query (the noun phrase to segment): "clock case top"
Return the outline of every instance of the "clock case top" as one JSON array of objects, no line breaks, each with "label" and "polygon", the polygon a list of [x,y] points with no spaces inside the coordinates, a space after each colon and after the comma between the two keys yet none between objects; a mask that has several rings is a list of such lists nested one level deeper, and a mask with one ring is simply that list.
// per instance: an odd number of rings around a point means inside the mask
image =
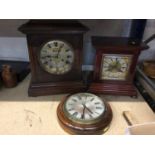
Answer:
[{"label": "clock case top", "polygon": [[20,31],[26,34],[82,34],[89,30],[88,28],[76,20],[57,19],[53,20],[47,20],[42,19],[40,20],[31,20],[19,27],[19,31]]},{"label": "clock case top", "polygon": [[[89,91],[95,93],[100,93],[116,95],[127,95],[136,96],[136,94],[137,94],[133,85],[133,80],[135,73],[135,69],[139,55],[142,50],[150,48],[144,43],[142,43],[138,40],[132,38],[124,37],[103,37],[93,36],[92,39],[92,43],[94,47],[96,50],[96,57],[94,67],[93,81],[90,85]],[[128,74],[125,80],[102,80],[100,77],[102,63],[102,59],[104,55],[108,55],[106,54],[117,55],[115,54],[124,55],[130,55],[132,56],[131,65],[130,65]]]},{"label": "clock case top", "polygon": [[[82,71],[83,43],[83,35],[87,30],[88,32],[88,28],[83,25],[76,20],[30,20],[30,21],[18,28],[20,29],[18,30],[26,34],[28,46],[30,60],[31,62],[31,73],[32,75],[31,82],[28,93],[29,93],[29,96],[36,96],[63,93],[77,92],[82,90],[83,92],[86,88],[86,87],[83,83]],[[50,74],[43,70],[39,63],[38,58],[39,53],[44,44],[51,40],[61,40],[70,44],[74,50],[74,57],[75,57],[72,69],[68,72],[62,75],[56,75]]]}]

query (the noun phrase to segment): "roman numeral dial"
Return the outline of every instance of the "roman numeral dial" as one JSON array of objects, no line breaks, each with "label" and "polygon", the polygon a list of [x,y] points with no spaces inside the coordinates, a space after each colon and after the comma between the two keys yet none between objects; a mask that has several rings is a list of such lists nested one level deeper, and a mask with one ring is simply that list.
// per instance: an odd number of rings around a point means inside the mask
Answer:
[{"label": "roman numeral dial", "polygon": [[76,93],[78,94],[71,95],[67,100],[64,105],[65,112],[66,114],[71,120],[75,121],[85,122],[89,123],[100,118],[104,113],[105,109],[105,105],[101,98],[93,94],[87,93]]},{"label": "roman numeral dial", "polygon": [[39,59],[40,64],[44,70],[51,74],[57,74],[55,75],[64,74],[71,70],[74,59],[74,52],[72,46],[67,43],[63,41],[59,40],[53,40],[51,41],[50,41],[43,46],[40,52]]}]

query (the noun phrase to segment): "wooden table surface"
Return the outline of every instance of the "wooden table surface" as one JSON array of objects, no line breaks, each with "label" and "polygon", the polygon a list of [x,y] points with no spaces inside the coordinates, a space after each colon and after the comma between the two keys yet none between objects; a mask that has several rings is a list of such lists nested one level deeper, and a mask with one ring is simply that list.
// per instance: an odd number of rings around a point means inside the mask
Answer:
[{"label": "wooden table surface", "polygon": [[[27,92],[30,79],[30,75],[15,88],[10,89],[2,88],[0,90],[0,134],[14,134],[19,135],[24,134],[28,135],[29,134],[40,135],[44,134],[49,135],[47,134],[54,135],[65,135],[67,134],[60,126],[57,120],[56,110],[58,105],[60,101],[65,95],[56,95],[37,97],[28,97]],[[155,116],[153,112],[149,107],[142,97],[139,94],[137,99],[129,97],[121,96],[110,96],[104,95],[106,96],[102,96],[111,106],[113,113],[113,119],[110,126],[109,130],[105,134],[111,135],[124,134],[126,129],[129,126],[122,115],[122,111],[129,111],[134,117],[137,121],[139,123],[155,122]]]}]

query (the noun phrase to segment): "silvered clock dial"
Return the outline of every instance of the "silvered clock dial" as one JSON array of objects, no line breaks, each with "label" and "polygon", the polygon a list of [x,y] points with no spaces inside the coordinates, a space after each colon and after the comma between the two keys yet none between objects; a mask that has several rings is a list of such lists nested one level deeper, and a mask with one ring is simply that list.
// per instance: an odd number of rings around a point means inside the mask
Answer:
[{"label": "silvered clock dial", "polygon": [[60,75],[60,74],[64,74],[71,70],[74,59],[74,55],[73,48],[67,43],[63,41],[59,40],[54,40],[47,42],[42,48],[40,52],[39,59],[41,65],[44,70],[51,74]]},{"label": "silvered clock dial", "polygon": [[89,123],[89,124],[99,120],[101,116],[103,116],[105,110],[105,106],[103,101],[97,96],[93,94],[87,93],[79,93],[71,96],[67,99],[64,105],[64,110],[67,117],[73,121],[83,123]]},{"label": "silvered clock dial", "polygon": [[57,110],[57,114],[60,125],[62,126],[64,130],[72,134],[101,134],[107,130],[112,119],[112,112],[110,106],[103,99],[96,95],[91,93],[87,93],[86,92],[82,93],[78,93],[66,96],[61,102],[58,107]]},{"label": "silvered clock dial", "polygon": [[126,55],[114,54],[116,55],[106,54],[108,55],[103,55],[102,62],[101,75],[101,79],[104,80],[125,80],[127,76],[128,72],[131,62],[131,61],[132,56],[130,55]]}]

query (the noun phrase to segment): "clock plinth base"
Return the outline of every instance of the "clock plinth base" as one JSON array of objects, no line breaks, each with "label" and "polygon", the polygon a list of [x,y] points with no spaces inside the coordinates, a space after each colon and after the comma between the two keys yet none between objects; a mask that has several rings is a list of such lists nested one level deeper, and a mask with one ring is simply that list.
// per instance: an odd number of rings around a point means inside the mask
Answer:
[{"label": "clock plinth base", "polygon": [[37,84],[31,83],[30,84],[28,91],[28,96],[34,97],[48,95],[60,94],[69,93],[76,93],[82,91],[86,91],[86,87],[83,83],[82,81],[67,81],[67,82],[51,83],[41,83]]},{"label": "clock plinth base", "polygon": [[93,93],[100,94],[115,95],[121,95],[135,97],[137,96],[137,92],[134,86],[135,85],[129,84],[124,84],[126,85],[120,84],[109,84],[105,83],[107,84],[99,83],[92,83],[88,91]]}]

